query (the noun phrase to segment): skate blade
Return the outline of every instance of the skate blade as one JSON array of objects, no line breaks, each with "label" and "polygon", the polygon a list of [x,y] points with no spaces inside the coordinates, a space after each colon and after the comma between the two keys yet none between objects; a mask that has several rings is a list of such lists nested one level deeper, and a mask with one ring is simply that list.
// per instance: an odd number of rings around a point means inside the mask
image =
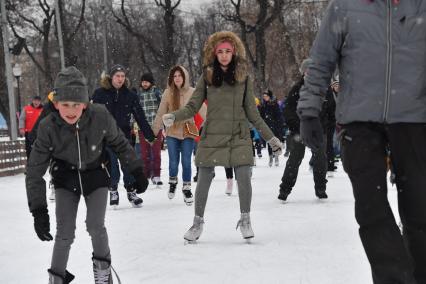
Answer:
[{"label": "skate blade", "polygon": [[138,204],[136,204],[132,203],[132,207],[135,208],[141,208],[142,207],[142,203]]},{"label": "skate blade", "polygon": [[244,239],[247,244],[251,244],[253,239],[254,239],[254,236],[250,236],[252,237],[244,238]]},{"label": "skate blade", "polygon": [[191,202],[184,201],[187,206],[191,206],[193,203],[193,201],[189,201]]},{"label": "skate blade", "polygon": [[189,245],[193,244],[191,245],[196,244],[197,244],[197,240],[199,239],[195,240],[189,240],[185,239],[184,241],[184,245],[186,245],[191,244]]},{"label": "skate blade", "polygon": [[114,210],[118,210],[118,205],[111,205],[112,209]]}]

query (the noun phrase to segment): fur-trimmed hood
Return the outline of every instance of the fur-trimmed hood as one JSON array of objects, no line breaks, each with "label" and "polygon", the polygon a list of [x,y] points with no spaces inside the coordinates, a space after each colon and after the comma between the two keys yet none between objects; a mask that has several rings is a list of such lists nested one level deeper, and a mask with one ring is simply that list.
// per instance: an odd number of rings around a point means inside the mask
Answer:
[{"label": "fur-trimmed hood", "polygon": [[171,72],[175,67],[179,67],[183,72],[184,78],[184,83],[181,89],[183,90],[181,91],[187,91],[190,87],[190,78],[189,73],[186,68],[185,69],[182,65],[178,65],[173,67],[169,70],[169,73],[167,83],[167,89],[171,90],[172,88],[173,87],[169,85],[169,79],[171,76],[172,78],[174,74],[171,74]]},{"label": "fur-trimmed hood", "polygon": [[[111,79],[110,75],[104,72],[101,74],[100,85],[101,87],[108,90],[112,88],[113,88],[111,81]],[[127,76],[126,77],[125,82],[123,86],[127,88],[130,88],[130,82]]]},{"label": "fur-trimmed hood", "polygon": [[203,51],[204,55],[203,60],[203,67],[205,70],[205,78],[209,85],[212,83],[213,67],[213,63],[215,59],[215,48],[220,42],[227,41],[233,45],[235,49],[235,61],[236,65],[235,74],[235,78],[237,82],[244,82],[247,76],[247,68],[246,51],[243,43],[239,37],[234,33],[230,31],[220,31],[210,35],[205,43]]}]

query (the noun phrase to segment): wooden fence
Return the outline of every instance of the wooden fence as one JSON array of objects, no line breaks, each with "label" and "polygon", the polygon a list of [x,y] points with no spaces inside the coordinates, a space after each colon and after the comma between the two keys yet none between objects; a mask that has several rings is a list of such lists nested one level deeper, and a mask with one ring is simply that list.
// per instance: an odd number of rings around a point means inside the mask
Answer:
[{"label": "wooden fence", "polygon": [[8,176],[17,174],[25,172],[26,159],[25,142],[24,140],[18,140],[14,141],[0,141],[0,177],[4,176]]}]

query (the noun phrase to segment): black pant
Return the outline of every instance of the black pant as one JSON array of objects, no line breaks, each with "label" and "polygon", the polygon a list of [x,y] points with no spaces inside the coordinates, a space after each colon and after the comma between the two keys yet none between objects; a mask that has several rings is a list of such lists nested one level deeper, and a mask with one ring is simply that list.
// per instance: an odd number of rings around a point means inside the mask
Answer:
[{"label": "black pant", "polygon": [[327,162],[329,172],[334,170],[335,162],[335,156],[333,144],[333,139],[335,131],[335,127],[328,127],[327,130],[327,142],[326,148]]},{"label": "black pant", "polygon": [[29,137],[29,132],[25,132],[25,147],[27,159],[29,159],[30,153],[32,148],[32,144],[33,142]]},{"label": "black pant", "polygon": [[[373,123],[352,123],[343,127],[342,144],[342,158],[344,169],[348,174],[352,184],[355,201],[355,217],[360,227],[359,234],[371,266],[374,283],[411,283],[426,284],[426,124],[401,123],[388,125]],[[399,230],[387,199],[387,182],[386,147],[390,148],[392,165],[396,175],[396,183],[398,191],[398,201],[399,213],[403,226],[403,235]],[[413,270],[417,283],[413,280]]]},{"label": "black pant", "polygon": [[233,179],[234,175],[233,177],[233,173],[235,169],[231,167],[229,168],[225,167],[226,178],[229,179]]},{"label": "black pant", "polygon": [[[285,167],[284,173],[281,180],[280,191],[289,194],[296,183],[299,167],[304,157],[305,151],[305,146],[300,140],[300,136],[292,134],[288,138],[291,142],[290,154]],[[325,145],[317,152],[313,152],[313,171],[315,187],[315,191],[324,191],[326,188],[327,179],[326,178],[327,167],[325,151]]]}]

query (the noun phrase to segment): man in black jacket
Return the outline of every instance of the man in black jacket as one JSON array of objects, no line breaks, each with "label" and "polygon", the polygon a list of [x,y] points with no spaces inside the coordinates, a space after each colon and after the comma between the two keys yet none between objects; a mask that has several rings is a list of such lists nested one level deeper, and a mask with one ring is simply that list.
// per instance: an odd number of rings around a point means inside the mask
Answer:
[{"label": "man in black jacket", "polygon": [[[304,157],[305,151],[305,147],[300,138],[300,120],[296,112],[299,99],[299,92],[304,82],[304,74],[298,83],[296,83],[290,91],[286,101],[286,106],[284,109],[284,117],[290,130],[290,134],[288,138],[291,142],[290,154],[281,180],[280,189],[278,200],[286,201],[288,196],[291,192],[296,182],[298,173],[299,167]],[[315,193],[318,198],[323,199],[327,198],[326,189],[327,178],[326,178],[327,166],[325,148],[325,143],[318,149],[312,149],[313,159],[313,171],[315,187]],[[303,75],[310,61],[310,59],[305,59],[301,65],[301,71]],[[325,124],[322,129],[326,129]],[[324,107],[324,109],[328,109],[328,107]],[[322,117],[326,117],[325,113]],[[323,136],[325,137],[325,132]]]},{"label": "man in black jacket", "polygon": [[[101,77],[101,88],[96,89],[91,101],[94,103],[104,104],[108,110],[116,120],[118,126],[130,142],[131,137],[131,125],[130,120],[132,115],[133,116],[147,140],[151,143],[155,141],[155,137],[146,119],[143,109],[139,103],[138,96],[128,88],[128,81],[126,77],[126,69],[121,65],[114,65],[111,69],[108,75]],[[111,178],[110,205],[115,206],[119,204],[119,195],[117,190],[120,177],[120,173],[116,155],[107,147],[110,160]],[[134,178],[128,172],[125,167],[122,167],[124,184],[129,202],[131,202],[134,207],[138,207],[142,204],[143,200],[137,196],[133,186]]]}]

